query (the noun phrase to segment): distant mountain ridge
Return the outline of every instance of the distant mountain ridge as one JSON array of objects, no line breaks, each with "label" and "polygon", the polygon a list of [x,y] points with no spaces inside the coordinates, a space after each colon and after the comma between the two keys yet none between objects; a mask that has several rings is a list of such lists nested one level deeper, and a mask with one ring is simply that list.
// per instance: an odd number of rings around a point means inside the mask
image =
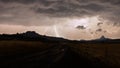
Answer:
[{"label": "distant mountain ridge", "polygon": [[52,42],[50,41],[54,42],[53,41],[57,42],[62,41],[69,41],[67,39],[61,38],[52,37],[48,36],[42,35],[39,34],[34,31],[28,31],[24,33],[10,34],[0,34],[0,40],[17,40],[30,41],[45,41],[50,42],[48,41]]},{"label": "distant mountain ridge", "polygon": [[105,36],[101,36],[100,38],[92,40],[89,41],[92,42],[103,42],[101,43],[108,42],[113,42],[120,43],[120,39],[116,39],[106,38]]},{"label": "distant mountain ridge", "polygon": [[80,40],[82,41],[74,40],[70,40],[58,37],[53,37],[42,35],[39,34],[34,31],[28,31],[24,33],[10,34],[0,34],[0,40],[17,40],[30,41],[41,41],[46,42],[44,41],[49,42],[120,42],[120,39],[114,39],[106,38],[105,36],[101,36],[99,39],[89,40],[90,41],[86,40]]},{"label": "distant mountain ridge", "polygon": [[21,33],[22,35],[30,37],[36,37],[41,36],[39,34],[34,31],[28,31],[25,33]]},{"label": "distant mountain ridge", "polygon": [[106,37],[102,35],[100,38],[94,40],[100,41],[111,40],[113,39],[107,38]]}]

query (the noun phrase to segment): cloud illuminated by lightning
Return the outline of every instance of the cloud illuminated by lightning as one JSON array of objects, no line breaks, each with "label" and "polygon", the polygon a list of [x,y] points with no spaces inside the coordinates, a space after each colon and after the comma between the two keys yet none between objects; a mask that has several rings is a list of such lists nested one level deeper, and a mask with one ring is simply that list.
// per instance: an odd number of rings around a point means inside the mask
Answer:
[{"label": "cloud illuminated by lightning", "polygon": [[48,27],[44,30],[43,34],[45,35],[47,32],[49,28],[50,30],[50,27]]}]

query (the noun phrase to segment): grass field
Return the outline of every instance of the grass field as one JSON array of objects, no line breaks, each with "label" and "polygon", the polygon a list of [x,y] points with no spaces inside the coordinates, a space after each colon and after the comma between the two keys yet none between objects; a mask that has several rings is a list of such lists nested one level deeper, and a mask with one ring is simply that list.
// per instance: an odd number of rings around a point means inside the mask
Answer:
[{"label": "grass field", "polygon": [[33,52],[31,53],[35,52],[38,52],[45,49],[52,47],[53,45],[48,44],[50,43],[44,43],[36,41],[0,41],[0,56],[4,55],[2,56],[9,55],[20,54],[18,55],[23,54],[27,54]]},{"label": "grass field", "polygon": [[63,47],[58,45],[60,43],[55,43],[51,42],[53,43],[48,42],[50,43],[46,42],[48,43],[43,42],[45,43],[38,41],[18,41],[13,40],[9,41],[0,41],[0,68],[2,67],[13,68],[25,68],[29,67],[30,68],[34,68],[41,67],[48,68],[49,64],[52,64],[52,62],[56,62],[57,61],[61,58],[62,58],[62,57],[64,53],[62,49],[63,49]]},{"label": "grass field", "polygon": [[76,51],[78,53],[91,59],[91,58],[95,58],[100,60],[108,64],[115,66],[120,66],[120,44],[116,43],[78,43],[80,44],[76,43],[78,44],[71,44],[71,48],[73,48],[75,52]]},{"label": "grass field", "polygon": [[[12,40],[14,41],[10,40],[12,41],[0,41],[0,57],[8,56],[6,57],[12,56],[13,58],[26,55],[37,53],[45,50],[48,50],[56,46],[60,46],[64,45],[71,48],[74,51],[80,55],[81,55],[88,58],[92,60],[93,59],[99,60],[106,63],[106,64],[110,64],[112,66],[120,67],[120,44],[118,43],[72,43],[68,42],[70,43],[66,42],[68,43],[63,42],[59,43],[55,43],[51,42],[50,44],[50,42],[48,43],[36,41],[16,41]],[[61,51],[57,51],[61,48],[59,47],[55,48],[54,49],[54,53],[56,50],[56,53],[58,53]],[[16,57],[13,57],[14,56]]]}]

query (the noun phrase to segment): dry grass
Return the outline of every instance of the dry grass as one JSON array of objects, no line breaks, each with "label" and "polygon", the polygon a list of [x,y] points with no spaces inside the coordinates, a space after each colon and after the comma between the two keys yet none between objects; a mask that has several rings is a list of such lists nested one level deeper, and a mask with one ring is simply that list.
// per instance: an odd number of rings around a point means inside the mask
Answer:
[{"label": "dry grass", "polygon": [[[93,58],[97,58],[112,65],[116,66],[120,66],[120,44],[114,43],[67,43],[66,45],[70,46],[72,49],[81,55],[87,56],[88,58],[92,57]],[[14,55],[19,54],[19,55],[23,54],[27,54],[31,53],[40,52],[40,51],[48,48],[48,49],[54,45],[56,45],[56,44],[57,43],[45,43],[37,41],[0,41],[0,56],[10,55]],[[58,45],[59,45],[61,44],[57,44]]]},{"label": "dry grass", "polygon": [[52,46],[53,45],[49,45],[46,43],[44,43],[36,41],[0,41],[0,56],[4,55],[2,56],[8,55],[21,54],[25,54],[33,52],[31,53],[35,52],[38,52],[42,50],[46,49]]},{"label": "dry grass", "polygon": [[78,51],[80,55],[81,54],[88,57],[97,58],[107,63],[111,64],[115,66],[120,66],[120,44],[114,43],[81,43],[79,44],[71,44],[71,47],[74,48],[74,49],[77,53]]}]

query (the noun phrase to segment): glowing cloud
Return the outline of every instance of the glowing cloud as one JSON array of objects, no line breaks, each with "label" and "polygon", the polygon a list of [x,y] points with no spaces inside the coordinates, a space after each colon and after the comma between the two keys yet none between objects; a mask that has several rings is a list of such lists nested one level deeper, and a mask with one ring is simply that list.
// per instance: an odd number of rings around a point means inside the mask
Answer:
[{"label": "glowing cloud", "polygon": [[[93,16],[95,17],[91,17],[81,18],[80,19],[78,18],[69,20],[68,23],[68,25],[74,28],[78,27],[79,26],[85,26],[83,27],[88,29],[91,28],[91,29],[94,28],[93,26],[96,26],[97,23],[100,22],[98,19],[99,16]],[[95,27],[95,28],[96,28],[97,27]]]}]

